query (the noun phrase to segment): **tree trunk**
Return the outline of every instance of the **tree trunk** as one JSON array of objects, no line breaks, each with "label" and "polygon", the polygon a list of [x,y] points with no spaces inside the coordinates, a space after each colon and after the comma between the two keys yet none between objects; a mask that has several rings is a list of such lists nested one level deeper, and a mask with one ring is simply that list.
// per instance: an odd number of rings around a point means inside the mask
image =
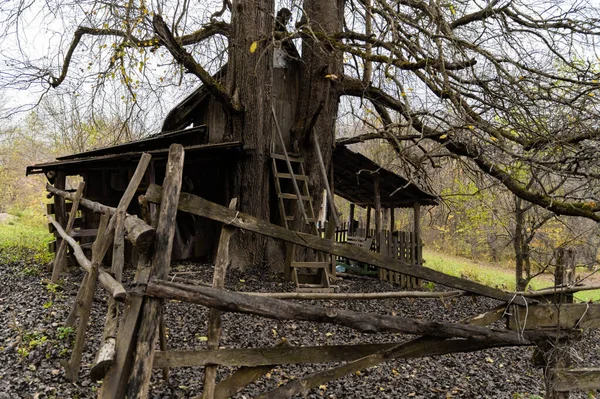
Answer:
[{"label": "tree trunk", "polygon": [[[243,111],[233,113],[229,119],[229,130],[233,140],[242,140],[249,154],[238,164],[234,185],[233,196],[239,197],[239,210],[269,221],[269,195],[270,177],[268,160],[272,134],[271,98],[272,94],[272,48],[270,40],[273,26],[274,5],[272,1],[250,0],[238,0],[233,2],[227,85],[229,91],[234,100],[241,104]],[[232,266],[243,269],[254,264],[262,263],[265,259],[266,243],[263,237],[249,232],[237,235],[232,244]],[[257,43],[255,51],[250,51],[254,47],[253,43]]]},{"label": "tree trunk", "polygon": [[529,280],[523,278],[525,260],[526,254],[524,250],[524,237],[523,233],[524,225],[524,211],[522,207],[522,200],[515,196],[515,227],[513,239],[513,245],[515,253],[515,261],[516,291],[524,291]]},{"label": "tree trunk", "polygon": [[[323,195],[324,181],[319,169],[319,162],[311,135],[316,134],[326,169],[329,171],[334,143],[334,131],[338,108],[340,93],[332,83],[342,74],[342,54],[335,52],[328,44],[317,42],[311,34],[303,40],[300,86],[300,92],[295,122],[292,131],[292,146],[300,151],[305,160],[305,165],[309,178],[309,187],[316,204],[321,204]],[[313,31],[329,36],[342,31],[343,11],[344,0],[333,0],[329,1],[315,0],[304,0],[304,11]]]}]

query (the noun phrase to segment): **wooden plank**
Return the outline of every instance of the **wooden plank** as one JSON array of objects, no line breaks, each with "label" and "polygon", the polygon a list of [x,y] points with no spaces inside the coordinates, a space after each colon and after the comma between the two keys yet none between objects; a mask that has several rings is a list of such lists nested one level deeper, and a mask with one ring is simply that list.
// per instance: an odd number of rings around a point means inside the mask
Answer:
[{"label": "wooden plank", "polygon": [[579,368],[575,369],[555,369],[554,372],[555,377],[554,384],[554,389],[559,392],[565,392],[579,390],[587,391],[600,389],[600,368]]},{"label": "wooden plank", "polygon": [[[373,344],[338,345],[328,346],[249,348],[235,349],[227,349],[156,352],[154,356],[153,368],[170,367],[174,368],[183,367],[200,367],[212,364],[228,367],[255,367],[273,365],[315,364],[344,362],[353,361],[372,354],[398,347],[402,343],[378,343]],[[414,349],[409,353],[414,357],[421,357],[459,352],[472,345],[472,341],[467,346],[453,348],[453,344],[467,342],[462,340],[448,340],[446,345],[435,347],[428,351],[421,352],[418,356]],[[399,359],[410,354],[406,352],[405,354],[399,354]],[[493,347],[493,345],[484,344],[484,347]]]},{"label": "wooden plank", "polygon": [[326,268],[330,265],[330,262],[292,262],[291,265],[292,267],[301,268],[319,269]]},{"label": "wooden plank", "polygon": [[[388,258],[376,253],[344,243],[339,243],[309,234],[287,230],[283,228],[243,213],[229,210],[227,208],[190,194],[182,193],[178,206],[180,210],[232,225],[242,229],[251,231],[328,253],[402,273],[451,287],[475,293],[507,302],[512,301],[513,304],[524,305],[527,300],[503,291],[461,278],[445,274],[426,267],[407,264],[397,259]],[[161,202],[162,187],[151,184],[145,197],[151,202]]]},{"label": "wooden plank", "polygon": [[[55,284],[58,280],[62,271],[66,265],[66,256],[67,244],[66,240],[61,240],[60,245],[54,260],[51,282]],[[78,209],[79,203],[82,196],[85,185],[85,182],[80,182],[76,191],[74,200],[72,204],[71,209],[65,230],[66,234],[70,234],[73,228]]]},{"label": "wooden plank", "polygon": [[508,327],[513,330],[517,330],[554,329],[558,328],[565,329],[595,329],[600,328],[600,304],[596,303],[564,303],[562,304],[541,304],[531,305],[528,309],[520,307],[511,313],[508,319]]},{"label": "wooden plank", "polygon": [[[183,146],[173,143],[170,147],[164,182],[165,187],[161,197],[161,205],[156,232],[156,237],[152,265],[152,275],[161,278],[166,278],[169,272],[176,222],[177,206],[181,189],[184,160],[184,153]],[[132,371],[128,381],[127,395],[129,399],[143,399],[147,397],[149,392],[152,369],[152,363],[158,337],[157,328],[161,320],[163,307],[161,300],[154,298],[145,298],[142,318],[140,324]]]},{"label": "wooden plank", "polygon": [[[235,228],[227,225],[223,225],[219,240],[219,245],[216,257],[213,278],[212,287],[216,289],[223,289],[225,285],[225,280],[228,266],[230,262],[229,249],[231,239],[235,232]],[[213,350],[218,348],[221,334],[221,312],[216,309],[210,309],[209,316],[207,337],[208,335],[207,348]],[[213,399],[215,395],[216,380],[217,374],[217,365],[206,365],[204,380],[204,388],[203,397],[206,399]],[[237,201],[237,197],[230,201],[229,209],[236,209]]]}]

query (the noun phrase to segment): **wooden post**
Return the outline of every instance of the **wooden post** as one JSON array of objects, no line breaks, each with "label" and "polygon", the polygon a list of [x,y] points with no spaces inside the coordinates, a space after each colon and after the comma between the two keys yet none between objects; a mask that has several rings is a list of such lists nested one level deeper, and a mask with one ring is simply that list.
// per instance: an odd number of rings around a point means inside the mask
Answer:
[{"label": "wooden post", "polygon": [[[148,153],[144,153],[141,157],[135,172],[131,178],[127,188],[122,197],[115,213],[115,228],[113,245],[112,266],[111,271],[114,276],[116,281],[120,283],[122,280],[122,272],[124,265],[124,243],[126,211],[134,197],[149,164],[151,157]],[[116,348],[116,342],[118,315],[119,314],[117,302],[113,298],[109,298],[107,316],[104,329],[101,346],[97,354],[96,359],[90,373],[94,380],[100,380],[104,377],[108,369],[113,364]]]},{"label": "wooden post", "polygon": [[366,216],[365,237],[365,238],[369,238],[370,229],[371,219],[371,207],[372,206],[368,205],[366,211],[367,215]]},{"label": "wooden post", "polygon": [[[158,278],[167,278],[169,272],[176,222],[177,207],[181,190],[184,159],[184,150],[182,145],[172,144],[169,149],[169,154],[156,235],[151,274]],[[127,395],[131,399],[142,399],[148,396],[154,354],[158,337],[157,328],[162,317],[163,303],[160,299],[152,298],[146,298],[144,301],[142,317],[139,328],[136,352],[134,357],[133,368],[129,381]]]},{"label": "wooden post", "polygon": [[349,220],[348,231],[347,235],[350,236],[354,235],[354,225],[355,209],[355,205],[354,203],[350,203],[349,216]]},{"label": "wooden post", "polygon": [[[567,369],[571,364],[571,346],[568,338],[564,339],[558,339],[544,342],[539,348],[542,351],[545,362],[545,367],[544,371],[546,390],[545,399],[569,399],[569,392],[559,392],[555,390],[556,377],[555,372],[558,369]],[[574,283],[575,271],[575,259],[573,250],[565,248],[557,248],[557,263],[555,271],[555,286],[570,285]],[[558,305],[566,303],[573,303],[573,294],[561,294],[554,295],[554,302]]]},{"label": "wooden post", "polygon": [[70,359],[61,362],[65,370],[65,378],[71,382],[77,382],[82,356],[83,348],[85,341],[85,335],[93,301],[94,293],[98,276],[98,268],[104,256],[101,252],[102,240],[109,234],[107,232],[110,215],[104,214],[101,219],[98,231],[98,236],[93,246],[91,271],[87,273],[87,277],[83,280],[82,285],[84,284],[81,307],[79,308],[80,317],[72,353]]},{"label": "wooden post", "polygon": [[[421,217],[420,212],[420,203],[415,202],[413,206],[414,226],[413,230],[414,230],[413,236],[414,240],[413,260],[414,264],[419,266],[423,264],[422,254],[421,231],[420,221]],[[420,286],[421,282],[418,278],[411,278],[413,284],[413,288],[416,288]]]},{"label": "wooden post", "polygon": [[[223,224],[219,242],[218,252],[216,256],[212,287],[219,289],[223,289],[225,284],[225,278],[230,260],[229,255],[229,247],[231,239],[236,230],[234,227]],[[221,313],[219,310],[212,308],[209,313],[208,328],[208,338],[207,345],[208,349],[218,349],[221,331]],[[203,399],[213,399],[215,394],[217,367],[216,365],[208,365],[205,369]],[[229,209],[235,209],[237,204],[237,197],[230,201]]]},{"label": "wooden post", "polygon": [[381,221],[381,207],[380,186],[380,182],[379,175],[375,173],[374,178],[374,183],[375,215],[375,247],[377,252],[381,252],[381,234],[382,230]]},{"label": "wooden post", "polygon": [[[55,258],[53,266],[53,270],[51,279],[52,283],[56,283],[58,280],[63,269],[66,264],[66,256],[67,244],[66,240],[61,240],[58,250],[55,255]],[[81,181],[78,186],[69,216],[65,231],[67,234],[71,234],[77,214],[80,200],[82,196],[85,183]]]},{"label": "wooden post", "polygon": [[[66,212],[66,206],[64,197],[54,195],[54,209],[55,219],[64,229],[66,226],[67,219]],[[56,177],[54,183],[54,187],[61,190],[65,190],[66,184],[66,176],[64,172],[60,171],[56,173]],[[58,250],[63,240],[59,234],[55,231],[56,249]],[[64,265],[58,265],[61,270],[64,269]],[[55,257],[55,263],[59,260]],[[55,264],[52,266],[56,267],[58,266]]]}]

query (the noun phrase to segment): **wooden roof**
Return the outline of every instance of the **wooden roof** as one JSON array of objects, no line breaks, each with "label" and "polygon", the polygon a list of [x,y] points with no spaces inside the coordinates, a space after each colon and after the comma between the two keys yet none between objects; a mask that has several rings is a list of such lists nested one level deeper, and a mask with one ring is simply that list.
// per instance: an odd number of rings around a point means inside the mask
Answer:
[{"label": "wooden roof", "polygon": [[426,205],[438,205],[437,196],[423,190],[407,179],[382,167],[363,155],[352,151],[344,146],[339,146],[334,149],[332,161],[334,169],[334,193],[351,202],[364,207],[368,206],[375,207],[375,192],[374,179],[375,175],[379,177],[381,204],[382,208],[398,208],[411,207],[415,204]]},{"label": "wooden roof", "polygon": [[161,160],[167,158],[169,146],[173,143],[178,143],[183,145],[187,153],[186,162],[203,159],[215,159],[237,157],[243,150],[243,144],[237,141],[233,142],[205,144],[207,130],[206,125],[175,132],[158,134],[148,138],[108,147],[71,155],[60,157],[56,161],[36,164],[27,167],[26,174],[44,173],[51,170],[64,171],[68,174],[77,174],[83,170],[106,168],[118,168],[137,163],[142,153],[147,152],[151,154],[154,160]]}]

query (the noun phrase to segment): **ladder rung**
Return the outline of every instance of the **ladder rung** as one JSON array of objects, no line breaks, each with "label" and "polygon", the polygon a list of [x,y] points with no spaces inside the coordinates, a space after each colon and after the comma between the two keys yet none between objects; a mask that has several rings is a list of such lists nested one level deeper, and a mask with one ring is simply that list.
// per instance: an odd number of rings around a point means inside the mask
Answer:
[{"label": "ladder rung", "polygon": [[291,267],[298,268],[306,268],[315,269],[326,268],[330,266],[332,262],[291,262]]},{"label": "ladder rung", "polygon": [[[295,217],[293,216],[286,216],[285,220],[286,219],[288,221],[294,221],[295,219]],[[308,218],[308,223],[318,222],[316,218]],[[304,218],[301,219],[304,220]]]},{"label": "ladder rung", "polygon": [[[287,193],[282,193],[278,194],[280,198],[285,199],[290,199],[297,200],[298,198],[299,197],[295,194]],[[311,201],[311,197],[309,196],[301,196],[301,199],[305,201]]]},{"label": "ladder rung", "polygon": [[[294,178],[297,180],[304,181],[308,181],[308,176],[302,175],[294,174]],[[277,173],[277,177],[280,178],[290,179],[292,178],[291,174],[285,173]]]},{"label": "ladder rung", "polygon": [[[301,157],[289,156],[288,154],[288,160],[289,158],[290,162],[301,163],[299,162],[304,162],[304,159]],[[284,155],[272,153],[270,155],[272,159],[286,160],[286,158]]]}]

